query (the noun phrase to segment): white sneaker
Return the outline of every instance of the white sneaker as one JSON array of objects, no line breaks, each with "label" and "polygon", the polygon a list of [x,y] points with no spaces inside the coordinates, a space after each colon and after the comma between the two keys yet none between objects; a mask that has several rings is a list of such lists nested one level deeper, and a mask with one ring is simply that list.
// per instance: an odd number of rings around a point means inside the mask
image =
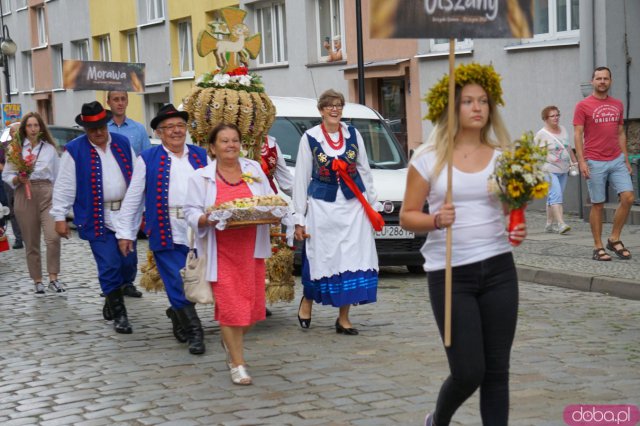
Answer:
[{"label": "white sneaker", "polygon": [[571,229],[571,227],[564,223],[560,224],[559,224],[557,228],[557,232],[560,234],[564,234],[570,231]]},{"label": "white sneaker", "polygon": [[61,293],[66,292],[66,290],[63,285],[63,284],[58,281],[60,280],[51,280],[48,286],[48,290],[51,292],[57,293]]},{"label": "white sneaker", "polygon": [[558,233],[558,225],[554,223],[550,224],[547,224],[545,227],[545,232],[550,233]]},{"label": "white sneaker", "polygon": [[45,289],[44,285],[40,282],[36,282],[38,283],[35,283],[35,291],[36,295],[40,296],[45,294]]}]

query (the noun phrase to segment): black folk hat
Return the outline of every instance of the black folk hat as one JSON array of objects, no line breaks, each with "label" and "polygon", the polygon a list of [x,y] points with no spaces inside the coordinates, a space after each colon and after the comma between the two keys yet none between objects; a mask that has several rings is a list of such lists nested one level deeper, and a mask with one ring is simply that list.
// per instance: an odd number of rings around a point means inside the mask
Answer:
[{"label": "black folk hat", "polygon": [[152,129],[156,130],[159,124],[163,121],[167,119],[175,117],[179,117],[188,122],[189,114],[185,111],[180,111],[176,109],[171,103],[165,105],[160,109],[155,117],[151,121],[150,125]]},{"label": "black folk hat", "polygon": [[102,105],[96,101],[93,102],[82,104],[81,114],[77,115],[75,119],[77,124],[85,128],[96,128],[105,126],[112,118],[112,112],[104,109]]}]

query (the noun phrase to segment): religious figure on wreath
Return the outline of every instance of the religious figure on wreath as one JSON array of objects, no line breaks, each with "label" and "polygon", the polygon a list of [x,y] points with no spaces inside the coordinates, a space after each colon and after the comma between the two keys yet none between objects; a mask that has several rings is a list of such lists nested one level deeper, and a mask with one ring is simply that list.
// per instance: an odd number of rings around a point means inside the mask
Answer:
[{"label": "religious figure on wreath", "polygon": [[249,59],[255,59],[260,51],[261,43],[261,34],[255,34],[250,37],[249,28],[243,22],[247,11],[235,8],[224,8],[219,10],[219,19],[209,24],[209,31],[201,31],[198,37],[197,46],[199,55],[204,57],[213,51],[218,66],[223,74],[242,66],[248,67]]}]

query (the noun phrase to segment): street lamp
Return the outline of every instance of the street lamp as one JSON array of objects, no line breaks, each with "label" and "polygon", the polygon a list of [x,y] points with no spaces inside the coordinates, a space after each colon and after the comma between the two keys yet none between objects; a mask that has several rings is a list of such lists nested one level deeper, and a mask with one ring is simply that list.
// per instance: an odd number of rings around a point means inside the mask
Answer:
[{"label": "street lamp", "polygon": [[11,103],[11,93],[8,56],[14,56],[17,50],[17,45],[10,37],[8,27],[4,23],[2,5],[2,0],[0,0],[0,22],[2,26],[2,35],[0,44],[0,48],[2,55],[2,62],[4,70],[3,70],[5,78],[5,86],[7,102]]}]

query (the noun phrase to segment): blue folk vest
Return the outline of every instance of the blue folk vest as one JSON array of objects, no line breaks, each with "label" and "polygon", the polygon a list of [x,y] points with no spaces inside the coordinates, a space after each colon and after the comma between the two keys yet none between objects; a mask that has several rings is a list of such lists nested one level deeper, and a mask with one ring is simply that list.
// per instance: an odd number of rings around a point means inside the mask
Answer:
[{"label": "blue folk vest", "polygon": [[[68,143],[65,148],[74,160],[76,171],[76,195],[73,206],[74,218],[81,239],[92,241],[105,239],[103,180],[102,164],[96,148],[90,142],[85,134]],[[133,169],[133,161],[129,138],[116,134],[110,134],[111,138],[110,149],[116,160],[128,187],[130,183]]]},{"label": "blue folk vest", "polygon": [[[322,148],[320,142],[307,133],[307,138],[310,145],[313,161],[312,178],[307,192],[310,197],[333,203],[336,199],[338,188],[340,188],[343,194],[346,199],[351,199],[355,197],[353,193],[343,181],[338,176],[337,172],[332,170],[332,163],[335,157],[331,157],[326,154]],[[365,188],[357,169],[358,144],[354,127],[348,126],[350,137],[345,140],[345,152],[337,157],[344,161],[348,164],[347,171],[362,193],[365,193]]]},{"label": "blue folk vest", "polygon": [[[145,191],[145,232],[149,238],[149,246],[152,251],[157,251],[173,249],[173,242],[169,211],[169,190],[170,180],[171,158],[162,146],[157,146],[143,151],[140,155],[146,164]],[[188,160],[195,170],[207,165],[207,155],[205,149],[192,145],[188,145]]]}]

